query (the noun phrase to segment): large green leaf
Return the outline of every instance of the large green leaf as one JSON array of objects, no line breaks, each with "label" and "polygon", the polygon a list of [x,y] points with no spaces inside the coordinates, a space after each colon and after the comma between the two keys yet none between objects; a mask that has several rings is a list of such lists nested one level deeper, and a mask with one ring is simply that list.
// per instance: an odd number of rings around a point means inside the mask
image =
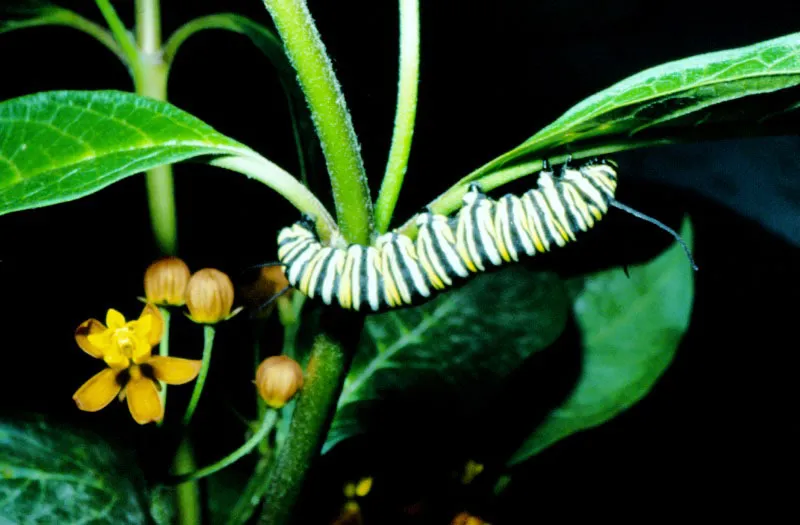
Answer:
[{"label": "large green leaf", "polygon": [[[586,277],[581,290],[574,299],[574,311],[583,337],[583,362],[581,376],[572,394],[560,407],[552,411],[512,457],[508,464],[519,463],[573,433],[602,424],[637,402],[647,394],[669,365],[688,326],[693,302],[693,271],[681,247],[676,244],[648,263],[630,268],[630,279],[619,269],[608,270]],[[690,222],[686,219],[682,231],[683,238],[691,247],[692,233]]]},{"label": "large green leaf", "polygon": [[169,104],[123,92],[111,91],[54,91],[25,96],[0,103],[0,214],[54,204],[79,198],[97,191],[123,178],[162,164],[173,163],[202,155],[234,154],[256,156],[249,148],[217,132],[205,123]]},{"label": "large green leaf", "polygon": [[0,484],[0,523],[121,523],[132,524],[148,522],[141,475],[129,458],[123,458],[103,440],[92,434],[46,423],[44,419],[0,422],[0,472],[4,481]]},{"label": "large green leaf", "polygon": [[[546,157],[554,157],[570,152],[576,157],[619,151],[644,146],[681,141],[776,132],[768,118],[796,108],[800,93],[798,89],[783,93],[774,93],[800,85],[800,32],[745,47],[700,55],[664,64],[635,74],[577,104],[558,119],[515,148],[487,164],[467,177],[472,180],[493,171]],[[538,169],[538,165],[531,165],[531,171]]]},{"label": "large green leaf", "polygon": [[476,277],[462,288],[449,292],[422,306],[369,317],[355,361],[346,381],[338,403],[338,409],[324,447],[325,452],[342,440],[367,431],[372,411],[382,409],[381,400],[386,397],[407,396],[423,388],[430,396],[435,391],[461,392],[465,395],[478,393],[485,397],[531,354],[551,344],[564,329],[568,309],[565,290],[560,279],[553,274],[533,273],[517,264],[499,272]]}]

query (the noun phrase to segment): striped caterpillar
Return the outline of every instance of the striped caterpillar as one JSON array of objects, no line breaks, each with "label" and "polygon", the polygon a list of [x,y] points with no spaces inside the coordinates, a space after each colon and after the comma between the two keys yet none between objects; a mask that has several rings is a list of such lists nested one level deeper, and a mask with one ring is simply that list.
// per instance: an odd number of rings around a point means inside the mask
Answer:
[{"label": "striped caterpillar", "polygon": [[313,222],[307,218],[281,230],[278,237],[278,255],[290,285],[311,298],[318,298],[327,305],[336,304],[345,309],[377,312],[420,303],[476,273],[519,260],[521,256],[532,256],[575,241],[577,233],[587,231],[603,218],[612,205],[655,224],[672,234],[683,246],[692,265],[696,269],[688,248],[677,233],[655,220],[617,202],[614,198],[617,182],[617,165],[613,161],[593,159],[577,167],[564,164],[558,177],[546,162],[539,175],[536,187],[519,196],[506,195],[495,201],[485,195],[475,183],[463,197],[463,205],[453,218],[425,211],[417,217],[418,234],[415,241],[404,235],[393,232],[381,235],[372,246],[352,244],[344,248],[324,246],[316,235]]}]

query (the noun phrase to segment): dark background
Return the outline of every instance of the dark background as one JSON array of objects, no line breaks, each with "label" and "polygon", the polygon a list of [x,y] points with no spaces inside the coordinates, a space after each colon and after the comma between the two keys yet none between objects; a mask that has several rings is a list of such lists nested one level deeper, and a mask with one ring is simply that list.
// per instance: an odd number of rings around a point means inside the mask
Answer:
[{"label": "dark background", "polygon": [[[472,492],[452,490],[448,473],[469,457],[494,457],[488,434],[504,434],[477,414],[459,420],[407,417],[405,424],[418,439],[362,439],[341,445],[319,463],[303,506],[310,512],[301,522],[326,522],[322,516],[337,510],[342,482],[365,473],[376,474],[375,490],[363,505],[368,524],[396,521],[402,508],[424,500],[428,523],[447,523],[447,514],[468,507],[500,523],[528,523],[550,514],[617,517],[642,507],[656,514],[668,509],[684,513],[698,506],[704,514],[789,509],[791,485],[798,466],[796,304],[800,254],[788,240],[798,229],[796,208],[778,209],[790,222],[769,229],[698,192],[706,172],[682,160],[690,150],[672,147],[615,156],[622,166],[619,199],[676,227],[685,211],[693,220],[698,271],[691,327],[672,366],[644,400],[603,427],[568,438],[519,468],[501,500],[492,502],[479,487]],[[763,1],[756,5],[717,1],[561,1],[475,3],[422,1],[422,66],[417,125],[407,179],[395,217],[405,219],[464,174],[518,144],[582,99],[639,70],[693,54],[746,45],[799,30],[793,2]],[[151,474],[160,468],[154,429],[134,426],[124,408],[113,405],[97,414],[79,413],[70,398],[76,387],[101,368],[74,345],[73,328],[89,317],[102,318],[110,306],[138,316],[142,271],[157,254],[151,240],[142,177],[131,177],[86,199],[0,217],[0,281],[4,296],[2,409],[8,413],[32,411],[93,428],[141,452],[145,470]],[[211,30],[193,37],[181,48],[171,74],[170,101],[295,173],[297,164],[283,95],[269,62],[243,36]],[[276,229],[297,219],[296,212],[266,187],[238,175],[187,163],[176,168],[181,254],[193,270],[212,265],[234,275],[249,264],[274,259]],[[374,195],[383,171],[391,135],[395,99],[398,20],[395,1],[309,1],[351,109]],[[0,100],[51,89],[132,89],[126,71],[106,49],[72,29],[46,28],[0,35]],[[228,406],[252,417],[248,320],[243,315],[220,330],[214,363],[197,417],[198,460],[202,465],[238,446],[244,428]],[[549,256],[537,266],[570,276],[619,264],[641,262],[661,252],[671,239],[636,219],[613,214],[568,253]],[[751,188],[757,216],[770,217],[770,203],[757,194],[777,177],[800,178],[796,162],[778,175],[759,161],[774,143],[791,159],[800,152],[796,139],[732,142],[702,158],[722,176],[735,169],[725,151],[744,158],[758,183]],[[163,8],[164,35],[196,15],[233,10],[269,25],[268,15],[258,0],[166,2]],[[184,322],[173,337],[173,353],[200,357],[200,335]],[[91,1],[63,4],[100,21]],[[524,412],[530,400],[510,396],[500,404]],[[132,0],[114,2],[119,12],[132,21]],[[272,318],[274,351],[279,352],[278,323]],[[170,389],[170,398],[188,396],[189,387]]]}]

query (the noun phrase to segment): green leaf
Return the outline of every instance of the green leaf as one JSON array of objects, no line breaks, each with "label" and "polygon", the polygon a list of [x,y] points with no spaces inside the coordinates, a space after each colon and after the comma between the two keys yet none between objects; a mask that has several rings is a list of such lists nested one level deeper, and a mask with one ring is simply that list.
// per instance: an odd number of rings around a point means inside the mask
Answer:
[{"label": "green leaf", "polygon": [[[583,337],[583,362],[580,379],[570,397],[549,415],[509,460],[510,465],[521,462],[571,434],[602,424],[642,399],[650,390],[669,365],[689,324],[693,298],[693,272],[681,247],[676,244],[647,264],[630,267],[630,279],[619,268],[602,272],[586,277],[582,289],[575,298],[573,308]],[[681,230],[687,244],[692,245],[692,228],[687,218]]]},{"label": "green leaf", "polygon": [[50,205],[86,196],[126,177],[160,165],[177,162],[202,155],[237,154],[247,156],[257,155],[245,146],[217,132],[205,123],[169,104],[123,92],[111,91],[54,91],[25,96],[0,103],[0,215],[14,211]]},{"label": "green leaf", "polygon": [[[700,55],[668,63],[640,72],[584,100],[519,146],[476,170],[463,181],[472,180],[491,172],[539,159],[572,153],[576,158],[671,142],[772,133],[780,131],[771,126],[773,117],[795,108],[800,95],[797,89],[784,93],[775,93],[800,85],[800,32],[745,47]],[[791,133],[793,127],[781,131]],[[531,165],[532,170],[538,169],[538,165]]]},{"label": "green leaf", "polygon": [[21,523],[147,523],[146,504],[143,494],[143,484],[140,472],[128,459],[120,455],[106,442],[93,434],[50,424],[40,418],[34,420],[0,421],[0,471],[4,480],[0,485],[0,522]]},{"label": "green leaf", "polygon": [[422,306],[368,317],[361,343],[338,403],[338,409],[323,449],[327,451],[342,440],[367,431],[372,410],[379,409],[382,398],[400,393],[405,397],[423,388],[428,396],[431,391],[459,391],[464,399],[471,395],[484,397],[533,353],[550,345],[564,329],[567,313],[567,298],[561,280],[553,274],[532,273],[520,265],[514,265],[499,272],[477,276],[461,288],[449,292]]}]

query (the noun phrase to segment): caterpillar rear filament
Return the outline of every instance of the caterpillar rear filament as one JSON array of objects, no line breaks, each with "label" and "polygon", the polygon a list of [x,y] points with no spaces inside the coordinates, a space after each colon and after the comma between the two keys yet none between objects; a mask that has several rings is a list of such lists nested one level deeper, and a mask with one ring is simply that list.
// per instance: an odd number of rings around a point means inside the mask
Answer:
[{"label": "caterpillar rear filament", "polygon": [[372,247],[354,244],[344,248],[324,247],[315,233],[313,222],[306,218],[280,231],[278,238],[278,256],[290,284],[311,298],[318,298],[328,305],[336,303],[344,309],[378,312],[419,303],[475,274],[503,264],[519,261],[521,256],[532,256],[575,241],[577,233],[589,230],[614,206],[652,222],[673,235],[683,246],[692,265],[696,269],[688,248],[676,232],[657,221],[618,203],[614,198],[617,184],[616,164],[608,160],[593,160],[576,167],[565,163],[558,177],[547,163],[539,174],[537,186],[521,196],[506,195],[495,201],[484,194],[476,184],[471,185],[463,200],[463,206],[453,218],[424,211],[417,219],[419,230],[416,241],[394,232],[380,236]]}]

